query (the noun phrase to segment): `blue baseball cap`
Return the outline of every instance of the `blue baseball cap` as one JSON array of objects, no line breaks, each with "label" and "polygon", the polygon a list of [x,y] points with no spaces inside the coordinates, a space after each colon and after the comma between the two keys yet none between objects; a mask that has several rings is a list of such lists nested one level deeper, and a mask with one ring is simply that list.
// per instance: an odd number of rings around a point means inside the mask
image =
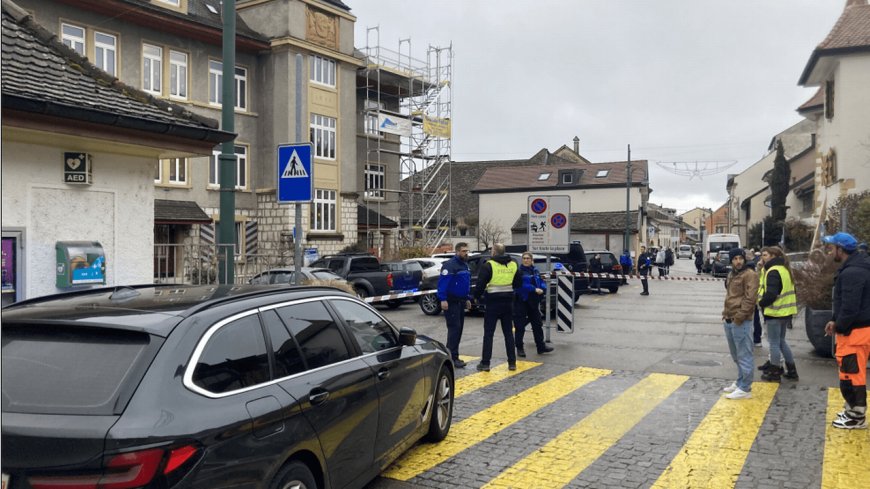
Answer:
[{"label": "blue baseball cap", "polygon": [[851,234],[843,232],[838,232],[833,235],[823,237],[822,240],[823,243],[837,246],[847,251],[855,251],[858,244],[856,239]]}]

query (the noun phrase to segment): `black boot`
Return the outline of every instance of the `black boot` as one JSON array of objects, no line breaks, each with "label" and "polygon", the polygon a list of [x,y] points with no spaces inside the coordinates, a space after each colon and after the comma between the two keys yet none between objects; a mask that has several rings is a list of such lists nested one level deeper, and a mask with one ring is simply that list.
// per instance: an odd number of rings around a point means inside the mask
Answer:
[{"label": "black boot", "polygon": [[785,378],[796,381],[800,379],[796,370],[796,365],[793,363],[786,363],[787,372],[781,376]]},{"label": "black boot", "polygon": [[781,377],[783,373],[783,368],[776,366],[772,366],[764,372],[761,376],[762,380],[773,382],[781,382]]},{"label": "black boot", "polygon": [[758,367],[758,371],[759,370],[763,372],[766,372],[772,365],[768,359],[763,365]]}]

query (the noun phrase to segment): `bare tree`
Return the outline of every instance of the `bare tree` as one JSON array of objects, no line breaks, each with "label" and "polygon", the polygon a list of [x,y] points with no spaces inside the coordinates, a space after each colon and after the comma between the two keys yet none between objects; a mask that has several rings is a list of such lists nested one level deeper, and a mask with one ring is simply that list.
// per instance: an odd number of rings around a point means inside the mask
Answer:
[{"label": "bare tree", "polygon": [[483,245],[483,249],[489,248],[492,244],[503,241],[505,237],[505,231],[493,218],[488,218],[481,221],[478,226],[478,242]]}]

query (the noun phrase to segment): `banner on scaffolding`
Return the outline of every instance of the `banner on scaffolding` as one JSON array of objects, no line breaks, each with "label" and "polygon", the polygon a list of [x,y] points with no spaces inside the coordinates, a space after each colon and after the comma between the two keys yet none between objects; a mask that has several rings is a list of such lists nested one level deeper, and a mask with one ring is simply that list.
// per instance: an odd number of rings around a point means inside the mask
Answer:
[{"label": "banner on scaffolding", "polygon": [[410,137],[412,124],[409,119],[391,114],[378,113],[378,130],[385,133],[394,134],[401,136]]},{"label": "banner on scaffolding", "polygon": [[451,123],[450,119],[424,116],[423,123],[423,130],[425,134],[440,138],[451,138]]}]

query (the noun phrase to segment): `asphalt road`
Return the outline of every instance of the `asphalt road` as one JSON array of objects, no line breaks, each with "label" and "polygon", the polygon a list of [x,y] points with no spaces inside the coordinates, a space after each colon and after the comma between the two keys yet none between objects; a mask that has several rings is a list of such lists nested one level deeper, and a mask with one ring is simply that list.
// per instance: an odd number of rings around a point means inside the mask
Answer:
[{"label": "asphalt road", "polygon": [[[752,400],[734,401],[721,398],[721,388],[737,378],[720,321],[724,290],[722,280],[650,280],[651,296],[640,296],[640,281],[632,280],[615,294],[582,296],[575,306],[575,331],[571,334],[551,333],[552,354],[536,355],[529,332],[526,341],[528,356],[516,372],[508,372],[500,330],[496,332],[492,373],[480,373],[474,369],[482,347],[482,316],[467,316],[460,350],[470,367],[457,371],[457,392],[453,428],[444,443],[418,445],[369,485],[369,489],[424,487],[841,487],[870,487],[870,430],[841,431],[828,427],[840,404],[835,360],[814,355],[800,318],[786,336],[795,356],[801,380],[766,384],[756,375]],[[397,310],[381,309],[396,325],[414,327],[418,332],[446,342],[443,316],[426,316],[410,301]],[[679,259],[670,274],[676,277],[696,278],[692,262]],[[768,359],[766,337],[762,348],[755,348],[756,366]]]}]

